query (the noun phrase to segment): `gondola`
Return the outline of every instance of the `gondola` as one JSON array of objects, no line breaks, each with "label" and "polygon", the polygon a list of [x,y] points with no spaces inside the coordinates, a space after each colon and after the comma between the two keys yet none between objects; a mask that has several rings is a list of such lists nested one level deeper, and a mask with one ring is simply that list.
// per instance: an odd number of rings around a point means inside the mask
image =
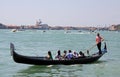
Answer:
[{"label": "gondola", "polygon": [[28,64],[35,65],[64,65],[79,64],[85,64],[92,63],[96,61],[104,55],[107,51],[106,43],[103,49],[102,50],[102,54],[97,53],[90,55],[92,56],[87,56],[84,58],[79,58],[68,60],[53,60],[55,59],[51,60],[46,59],[46,57],[31,56],[29,56],[21,55],[16,52],[15,53],[15,48],[13,43],[10,43],[10,49],[13,59],[16,63]]}]

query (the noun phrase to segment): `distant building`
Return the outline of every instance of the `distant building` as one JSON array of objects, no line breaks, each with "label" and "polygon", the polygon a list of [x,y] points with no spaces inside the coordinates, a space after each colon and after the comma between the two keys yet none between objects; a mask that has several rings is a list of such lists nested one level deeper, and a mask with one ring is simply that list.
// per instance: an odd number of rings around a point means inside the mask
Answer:
[{"label": "distant building", "polygon": [[120,24],[116,24],[118,25],[111,25],[109,28],[110,31],[120,31]]},{"label": "distant building", "polygon": [[14,25],[7,25],[6,27],[9,29],[20,29],[20,26]]},{"label": "distant building", "polygon": [[119,30],[120,32],[120,24],[117,25],[117,30]]},{"label": "distant building", "polygon": [[6,29],[6,26],[1,23],[0,24],[0,29]]}]

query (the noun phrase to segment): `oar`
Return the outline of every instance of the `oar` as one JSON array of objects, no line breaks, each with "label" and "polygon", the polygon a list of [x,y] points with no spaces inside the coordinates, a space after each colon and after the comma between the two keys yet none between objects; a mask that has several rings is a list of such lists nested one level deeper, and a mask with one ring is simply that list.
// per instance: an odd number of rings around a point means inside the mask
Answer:
[{"label": "oar", "polygon": [[90,55],[89,52],[90,50],[94,48],[97,44],[93,44],[95,45],[91,45],[93,46],[89,48],[84,51],[84,53],[88,53],[86,54]]},{"label": "oar", "polygon": [[97,44],[94,44],[93,46],[86,50],[88,50],[89,51],[94,48]]}]

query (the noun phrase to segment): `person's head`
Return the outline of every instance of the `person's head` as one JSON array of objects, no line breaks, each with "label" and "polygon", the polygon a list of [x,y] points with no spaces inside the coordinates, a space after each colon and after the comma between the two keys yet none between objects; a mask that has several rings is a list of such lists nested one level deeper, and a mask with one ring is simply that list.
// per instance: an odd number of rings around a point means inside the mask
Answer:
[{"label": "person's head", "polygon": [[48,55],[51,56],[51,51],[48,51]]},{"label": "person's head", "polygon": [[65,55],[67,52],[65,49],[64,51]]},{"label": "person's head", "polygon": [[79,53],[81,56],[83,54],[81,50]]},{"label": "person's head", "polygon": [[97,32],[97,36],[100,36],[99,32],[98,34]]},{"label": "person's head", "polygon": [[74,50],[74,54],[78,54],[75,52]]},{"label": "person's head", "polygon": [[51,55],[51,51],[48,51],[48,54]]},{"label": "person's head", "polygon": [[60,50],[58,50],[58,55],[61,55]]},{"label": "person's head", "polygon": [[69,53],[72,53],[71,49],[70,51],[69,49]]}]

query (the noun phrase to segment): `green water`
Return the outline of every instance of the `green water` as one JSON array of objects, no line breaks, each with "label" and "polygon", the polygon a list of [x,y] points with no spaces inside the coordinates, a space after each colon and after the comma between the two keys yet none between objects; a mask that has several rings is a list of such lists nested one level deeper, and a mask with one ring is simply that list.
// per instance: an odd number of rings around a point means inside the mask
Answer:
[{"label": "green water", "polygon": [[[14,62],[11,55],[10,54],[10,50],[9,46],[10,42],[14,43],[15,44],[16,52],[20,54],[26,55],[39,56],[46,56],[48,50],[52,51],[53,57],[56,55],[57,50],[61,50],[62,53],[64,51],[62,50],[67,50],[71,49],[71,50],[79,52],[81,49],[81,51],[85,51],[90,48],[95,44],[95,37],[96,35],[97,34],[84,31],[82,32],[75,31],[71,31],[71,33],[66,33],[65,31],[61,30],[57,31],[57,30],[52,31],[52,30],[44,32],[41,30],[30,30],[14,32],[11,32],[11,30],[2,30],[1,28],[0,33],[0,77],[119,77],[120,73],[120,66],[119,68],[120,62],[120,33],[118,32],[100,31],[100,34],[105,37],[104,38],[107,44],[108,52],[98,61],[94,63],[90,64],[86,64],[70,65],[55,65],[48,67],[50,66],[36,66],[32,65],[20,64]],[[95,47],[89,52],[92,53],[97,52],[97,48]]]}]

